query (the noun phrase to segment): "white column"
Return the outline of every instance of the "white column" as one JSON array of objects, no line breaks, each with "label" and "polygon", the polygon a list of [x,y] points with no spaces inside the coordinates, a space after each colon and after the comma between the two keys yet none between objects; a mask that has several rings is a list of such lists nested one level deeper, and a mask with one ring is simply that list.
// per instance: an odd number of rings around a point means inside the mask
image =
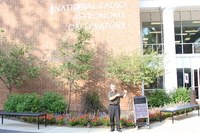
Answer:
[{"label": "white column", "polygon": [[174,23],[174,11],[175,7],[162,7],[163,23],[164,42],[164,52],[166,55],[165,60],[166,64],[165,71],[164,86],[167,92],[176,88],[177,88],[177,79],[176,62],[176,57],[175,46]]}]

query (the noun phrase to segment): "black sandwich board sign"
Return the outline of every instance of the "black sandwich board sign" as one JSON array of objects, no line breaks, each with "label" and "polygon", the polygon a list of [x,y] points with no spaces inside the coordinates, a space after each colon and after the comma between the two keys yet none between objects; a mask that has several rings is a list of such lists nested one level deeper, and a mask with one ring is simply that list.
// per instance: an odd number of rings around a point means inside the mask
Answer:
[{"label": "black sandwich board sign", "polygon": [[134,119],[136,126],[137,130],[139,126],[148,126],[150,128],[149,120],[148,105],[147,99],[146,96],[143,96],[139,97],[134,97],[134,106],[133,104],[134,108]]}]

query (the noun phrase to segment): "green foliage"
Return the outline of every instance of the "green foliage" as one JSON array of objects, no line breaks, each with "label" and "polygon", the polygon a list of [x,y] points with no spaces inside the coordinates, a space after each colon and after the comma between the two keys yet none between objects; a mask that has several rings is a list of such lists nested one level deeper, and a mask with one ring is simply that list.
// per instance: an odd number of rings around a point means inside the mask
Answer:
[{"label": "green foliage", "polygon": [[20,103],[22,103],[24,99],[23,99],[22,95],[18,94],[11,94],[7,96],[7,98],[8,100],[4,102],[4,110],[8,111],[9,112],[17,112],[17,110],[16,106]]},{"label": "green foliage", "polygon": [[82,101],[81,101],[83,106],[84,112],[87,113],[93,113],[97,114],[98,111],[103,111],[103,105],[102,105],[100,97],[98,93],[92,90],[90,90],[86,92],[82,95]]},{"label": "green foliage", "polygon": [[12,94],[8,95],[8,99],[5,103],[4,101],[4,110],[8,111],[9,112],[38,112],[43,111],[42,101],[41,100],[38,94],[34,93],[32,94],[22,94],[24,95],[16,94]]},{"label": "green foliage", "polygon": [[17,104],[16,108],[17,112],[38,112],[43,111],[42,101],[41,100],[39,95],[35,93],[31,93],[33,94],[26,94],[22,95],[23,100],[22,102]]},{"label": "green foliage", "polygon": [[66,111],[67,107],[66,100],[63,100],[64,98],[57,94],[49,92],[45,92],[43,97],[42,98],[43,103],[44,107],[47,112],[52,114],[57,113],[64,113],[62,112]]},{"label": "green foliage", "polygon": [[[55,52],[56,58],[58,58],[61,62],[61,63],[58,67],[57,63],[50,69],[50,73],[51,73],[56,77],[57,77],[59,82],[68,87],[69,96],[68,99],[68,107],[67,112],[69,112],[71,97],[72,93],[73,93],[77,92],[78,88],[80,88],[77,83],[78,80],[84,80],[88,79],[88,73],[92,68],[91,63],[93,59],[93,54],[92,50],[89,49],[89,42],[88,42],[92,37],[92,36],[89,31],[88,31],[83,27],[79,28],[81,29],[75,29],[74,31],[77,37],[76,42],[72,41],[69,41],[69,39],[65,40],[60,40],[60,42],[58,46],[59,50]],[[70,43],[73,42],[75,43]]]},{"label": "green foliage", "polygon": [[149,96],[148,97],[148,105],[153,107],[157,107],[164,106],[164,104],[167,104],[171,102],[173,100],[169,97],[171,96],[167,93],[166,92],[165,90],[161,89],[162,90],[156,89],[152,91],[151,91]]},{"label": "green foliage", "polygon": [[116,78],[126,83],[127,85],[132,86],[140,84],[144,81],[143,83],[148,86],[149,84],[154,82],[156,78],[157,78],[164,75],[163,71],[165,66],[163,61],[164,57],[164,55],[161,55],[157,53],[159,52],[155,52],[148,54],[144,55],[140,53],[142,52],[136,50],[129,55],[126,55],[122,53],[121,55],[117,56],[110,55],[110,56],[107,61],[108,65],[108,69],[107,67],[106,70],[108,73],[108,77]]},{"label": "green foliage", "polygon": [[46,111],[46,112],[54,114],[55,113],[61,113],[65,111],[66,111],[67,105],[65,100],[63,100],[63,98],[57,94],[53,93],[44,93],[44,96],[41,98],[38,94],[34,93],[30,94],[12,94],[8,95],[8,99],[5,103],[4,101],[4,110],[8,111],[9,112],[35,112]]},{"label": "green foliage", "polygon": [[175,102],[176,103],[180,101],[187,102],[191,101],[190,100],[190,90],[185,89],[187,88],[181,87],[180,88],[174,89],[175,90],[171,92],[172,98],[174,103]]},{"label": "green foliage", "polygon": [[11,93],[12,87],[15,86],[19,87],[19,86],[23,84],[24,81],[30,78],[34,78],[38,76],[39,74],[38,69],[39,71],[39,67],[33,66],[36,64],[34,64],[36,59],[30,52],[32,49],[30,44],[24,45],[20,45],[18,44],[14,41],[8,41],[6,37],[4,36],[3,35],[0,39],[1,43],[0,56],[0,79]]}]

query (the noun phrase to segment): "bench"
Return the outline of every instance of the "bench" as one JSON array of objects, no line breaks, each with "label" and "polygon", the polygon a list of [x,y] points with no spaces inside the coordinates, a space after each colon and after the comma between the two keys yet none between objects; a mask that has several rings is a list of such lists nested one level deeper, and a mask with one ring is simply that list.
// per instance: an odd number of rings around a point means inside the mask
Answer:
[{"label": "bench", "polygon": [[171,112],[172,114],[172,123],[174,123],[174,112],[185,110],[186,110],[186,114],[188,115],[187,109],[192,109],[197,108],[198,110],[198,117],[199,115],[199,105],[191,104],[184,104],[186,105],[175,106],[177,107],[172,107],[164,109],[161,109],[160,112],[160,122],[162,122],[162,120],[161,113],[164,112]]},{"label": "bench", "polygon": [[22,113],[12,112],[8,112],[1,110],[0,113],[1,116],[2,114],[2,123],[3,125],[3,120],[4,116],[3,118],[4,114],[6,116],[28,116],[37,117],[38,123],[38,130],[39,128],[39,117],[41,116],[45,116],[45,128],[47,126],[46,121],[46,113],[45,112],[33,113]]}]

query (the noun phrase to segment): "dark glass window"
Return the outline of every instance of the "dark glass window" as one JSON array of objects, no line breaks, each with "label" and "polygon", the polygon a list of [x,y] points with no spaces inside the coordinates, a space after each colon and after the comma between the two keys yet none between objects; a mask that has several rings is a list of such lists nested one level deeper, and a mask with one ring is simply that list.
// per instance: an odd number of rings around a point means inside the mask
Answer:
[{"label": "dark glass window", "polygon": [[183,53],[185,54],[189,54],[193,53],[192,50],[192,44],[183,44]]},{"label": "dark glass window", "polygon": [[174,22],[175,26],[175,36],[176,50],[176,54],[187,54],[200,53],[200,25],[199,21],[176,21]]},{"label": "dark glass window", "polygon": [[176,54],[182,54],[182,45],[181,44],[177,44],[176,47]]},{"label": "dark glass window", "polygon": [[144,86],[145,89],[156,89],[154,88],[163,89],[164,88],[163,83],[163,76],[160,77],[156,79],[155,80],[155,81],[148,86]]},{"label": "dark glass window", "polygon": [[142,25],[143,29],[142,27],[143,44],[159,44],[163,42],[161,42],[162,40],[162,26],[161,22],[153,23],[155,22],[143,22]]},{"label": "dark glass window", "polygon": [[177,77],[178,87],[184,87],[183,82],[183,68],[177,68]]},{"label": "dark glass window", "polygon": [[[191,68],[177,68],[177,75],[178,87],[185,87],[190,88],[191,86]],[[184,74],[187,73],[189,77],[189,83],[185,83],[184,79],[184,77],[185,79]]]}]

